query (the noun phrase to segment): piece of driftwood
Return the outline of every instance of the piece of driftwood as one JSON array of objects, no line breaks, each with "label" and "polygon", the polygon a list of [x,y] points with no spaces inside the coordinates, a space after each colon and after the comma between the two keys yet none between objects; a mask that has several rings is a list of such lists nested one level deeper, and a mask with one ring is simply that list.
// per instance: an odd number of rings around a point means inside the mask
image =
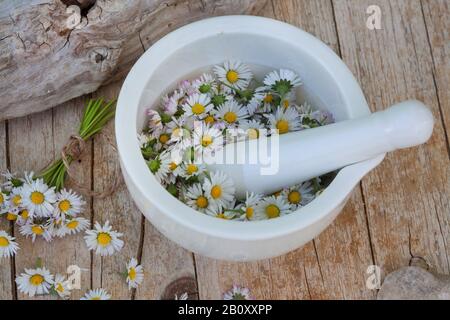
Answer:
[{"label": "piece of driftwood", "polygon": [[[186,17],[193,16],[198,19],[215,15],[256,12],[258,7],[263,7],[266,1],[236,0],[72,0],[28,0],[10,1],[0,0],[0,120],[27,115],[47,109],[78,96],[95,91],[105,81],[112,78],[116,70],[120,70],[121,75],[127,72],[132,62],[141,54],[143,50],[127,50],[127,45],[135,39],[155,34],[161,36],[171,30],[171,26],[180,21],[179,16],[185,16],[184,22],[190,21]],[[145,27],[146,34],[138,34]],[[123,58],[122,53],[128,55]]]},{"label": "piece of driftwood", "polygon": [[419,267],[404,267],[388,275],[384,281],[378,295],[378,300],[434,300],[439,299],[446,300],[450,300],[450,276],[439,275],[435,275]]}]

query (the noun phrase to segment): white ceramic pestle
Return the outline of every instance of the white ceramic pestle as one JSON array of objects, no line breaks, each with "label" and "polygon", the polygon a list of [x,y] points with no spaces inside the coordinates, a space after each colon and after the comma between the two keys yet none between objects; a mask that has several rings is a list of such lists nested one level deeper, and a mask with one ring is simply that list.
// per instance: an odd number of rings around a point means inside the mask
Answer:
[{"label": "white ceramic pestle", "polygon": [[[238,160],[237,164],[216,164],[208,165],[209,169],[222,171],[229,175],[235,183],[236,195],[241,198],[245,196],[246,191],[267,194],[277,191],[284,187],[293,185],[336,170],[357,162],[363,161],[394,150],[412,147],[425,143],[430,137],[433,130],[434,120],[431,112],[425,105],[418,101],[407,101],[364,117],[343,121],[320,127],[286,134],[278,136],[279,140],[279,149],[276,144],[266,143],[267,150],[261,154],[272,155],[271,150],[276,151],[270,158],[269,164],[264,163],[251,164],[249,156],[255,156],[262,147],[261,139],[257,139],[225,145],[224,154],[232,154],[233,149]],[[271,174],[267,174],[270,166],[276,169],[278,161],[278,172]],[[279,156],[275,155],[278,148]]]}]

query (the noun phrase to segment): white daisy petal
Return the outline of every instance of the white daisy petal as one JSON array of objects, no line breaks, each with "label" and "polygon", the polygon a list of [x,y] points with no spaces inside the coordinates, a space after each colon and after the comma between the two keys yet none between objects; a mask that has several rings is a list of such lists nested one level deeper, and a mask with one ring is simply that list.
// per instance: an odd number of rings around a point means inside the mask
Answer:
[{"label": "white daisy petal", "polygon": [[25,269],[25,272],[23,273],[15,279],[19,291],[32,297],[36,295],[40,295],[49,294],[49,291],[53,283],[53,277],[50,273],[46,268],[38,268],[36,269]]},{"label": "white daisy petal", "polygon": [[141,284],[142,284],[144,278],[144,274],[142,266],[138,264],[137,259],[133,258],[128,262],[127,267],[127,275],[126,282],[128,283],[129,289],[136,288]]},{"label": "white daisy petal", "polygon": [[56,201],[57,198],[53,187],[49,188],[44,182],[43,179],[37,179],[23,185],[22,190],[22,202],[24,207],[28,210],[30,217],[50,217],[53,212],[53,205]]},{"label": "white daisy petal", "polygon": [[268,196],[263,199],[256,205],[254,215],[254,220],[258,220],[278,218],[279,217],[287,214],[291,212],[291,206],[281,197],[272,196]]},{"label": "white daisy petal", "polygon": [[233,201],[235,192],[235,188],[232,180],[223,172],[218,171],[211,173],[209,178],[205,179],[203,185],[203,189],[209,201],[213,204],[219,208],[227,207]]},{"label": "white daisy petal", "polygon": [[53,289],[56,294],[63,299],[68,299],[71,293],[70,287],[68,282],[63,275],[57,274],[53,283]]},{"label": "white daisy petal", "polygon": [[0,258],[7,258],[11,257],[15,255],[19,249],[19,247],[13,236],[12,238],[9,234],[2,230],[0,230]]},{"label": "white daisy petal", "polygon": [[124,242],[119,238],[124,234],[114,231],[112,231],[112,227],[109,225],[109,221],[105,221],[107,222],[103,226],[96,222],[93,230],[86,230],[84,238],[87,246],[89,250],[93,251],[97,254],[103,256],[109,256],[121,250],[124,244]]},{"label": "white daisy petal", "polygon": [[111,299],[111,295],[104,289],[103,288],[99,288],[99,289],[90,290],[79,300],[109,300]]},{"label": "white daisy petal", "polygon": [[228,86],[229,86],[238,90],[242,90],[247,88],[253,76],[251,71],[249,67],[241,62],[236,60],[224,61],[223,66],[218,65],[214,67],[214,72],[220,81]]}]

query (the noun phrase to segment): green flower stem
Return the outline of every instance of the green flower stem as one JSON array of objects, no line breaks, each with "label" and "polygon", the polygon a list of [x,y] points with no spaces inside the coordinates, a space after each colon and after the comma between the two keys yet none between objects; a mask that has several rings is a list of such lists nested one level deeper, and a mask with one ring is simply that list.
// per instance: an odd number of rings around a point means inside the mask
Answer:
[{"label": "green flower stem", "polygon": [[[103,97],[95,100],[89,100],[86,106],[81,124],[79,130],[79,135],[85,142],[103,129],[110,119],[114,117],[115,111],[116,101],[112,100],[105,103]],[[67,170],[62,159],[58,159],[37,176],[43,179],[48,185],[55,187],[56,190],[60,190],[64,187],[64,183],[67,176]],[[72,157],[68,154],[67,159],[69,164],[73,161]]]}]

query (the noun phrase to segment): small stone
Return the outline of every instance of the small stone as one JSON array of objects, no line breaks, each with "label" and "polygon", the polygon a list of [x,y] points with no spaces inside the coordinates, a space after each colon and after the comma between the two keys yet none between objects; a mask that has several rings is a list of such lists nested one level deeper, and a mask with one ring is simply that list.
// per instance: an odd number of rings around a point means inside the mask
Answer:
[{"label": "small stone", "polygon": [[390,274],[386,277],[378,294],[378,300],[450,300],[450,276],[446,275],[435,275],[419,267],[404,267]]}]

